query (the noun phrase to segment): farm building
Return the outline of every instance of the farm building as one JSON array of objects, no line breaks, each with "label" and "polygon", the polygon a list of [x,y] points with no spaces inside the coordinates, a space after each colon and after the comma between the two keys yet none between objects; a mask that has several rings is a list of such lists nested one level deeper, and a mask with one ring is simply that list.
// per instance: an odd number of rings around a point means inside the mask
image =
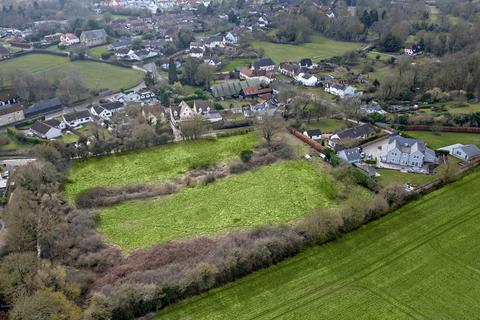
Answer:
[{"label": "farm building", "polygon": [[0,126],[3,126],[17,122],[25,119],[24,111],[23,107],[19,104],[12,104],[14,105],[3,106],[5,107],[0,107]]}]

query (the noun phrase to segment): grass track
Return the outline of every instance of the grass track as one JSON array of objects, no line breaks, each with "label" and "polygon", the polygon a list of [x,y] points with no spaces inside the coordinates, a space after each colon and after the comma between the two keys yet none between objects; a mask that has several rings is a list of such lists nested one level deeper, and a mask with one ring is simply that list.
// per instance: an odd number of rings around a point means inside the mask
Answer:
[{"label": "grass track", "polygon": [[7,60],[0,62],[0,71],[13,72],[16,70],[21,70],[37,74],[45,74],[50,81],[61,80],[64,76],[70,72],[75,72],[81,75],[85,80],[88,87],[92,89],[99,88],[109,88],[115,91],[125,88],[129,88],[134,86],[141,82],[144,76],[142,72],[131,69],[100,63],[89,61],[79,61],[71,62],[68,58],[58,56],[43,54],[29,54],[16,58]]},{"label": "grass track", "polygon": [[459,181],[409,204],[384,218],[347,235],[338,241],[308,250],[302,254],[283,263],[169,308],[160,313],[156,319],[347,319],[478,319],[480,312],[480,259],[477,253],[480,240],[480,170]]},{"label": "grass track", "polygon": [[329,206],[336,195],[335,183],[330,175],[316,168],[314,164],[303,160],[290,160],[262,167],[237,175],[227,177],[210,184],[187,189],[168,197],[151,200],[126,202],[102,210],[99,228],[109,241],[129,251],[166,241],[189,238],[200,235],[215,234],[228,230],[242,228],[250,228],[265,224],[270,225],[289,222],[314,209]]},{"label": "grass track", "polygon": [[258,136],[254,133],[228,137],[215,140],[203,140],[174,144],[152,148],[145,150],[118,155],[91,159],[76,162],[73,167],[68,182],[65,187],[65,195],[72,201],[80,192],[96,187],[110,187],[161,181],[165,181],[182,174],[196,166],[221,162],[239,156],[241,151],[254,148],[258,142]]}]

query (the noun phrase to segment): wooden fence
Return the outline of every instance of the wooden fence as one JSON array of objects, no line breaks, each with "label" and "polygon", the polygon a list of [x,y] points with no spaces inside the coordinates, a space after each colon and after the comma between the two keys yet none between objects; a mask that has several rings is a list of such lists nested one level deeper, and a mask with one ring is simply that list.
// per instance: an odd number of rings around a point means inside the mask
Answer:
[{"label": "wooden fence", "polygon": [[324,153],[326,148],[319,143],[305,135],[296,129],[294,128],[288,128],[289,132],[296,137],[306,143],[311,147],[317,151],[323,153]]}]

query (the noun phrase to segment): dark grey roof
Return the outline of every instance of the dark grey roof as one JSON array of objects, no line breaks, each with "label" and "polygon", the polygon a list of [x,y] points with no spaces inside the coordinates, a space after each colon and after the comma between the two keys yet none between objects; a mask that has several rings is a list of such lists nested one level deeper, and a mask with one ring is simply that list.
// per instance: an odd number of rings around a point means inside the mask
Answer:
[{"label": "dark grey roof", "polygon": [[300,60],[300,65],[302,66],[306,66],[308,67],[312,65],[313,64],[311,59],[309,58],[305,58]]},{"label": "dark grey roof", "polygon": [[66,121],[71,122],[69,121],[74,121],[79,119],[91,117],[90,113],[86,110],[81,110],[83,111],[74,112],[63,116]]},{"label": "dark grey roof", "polygon": [[350,162],[352,161],[356,161],[361,159],[361,155],[360,150],[359,148],[353,148],[349,149],[346,149],[341,151],[341,153],[344,153],[346,157],[346,160]]},{"label": "dark grey roof", "polygon": [[60,124],[60,122],[55,119],[48,119],[50,120],[43,121],[43,123],[52,127],[58,127]]},{"label": "dark grey roof", "polygon": [[62,108],[62,104],[59,98],[52,98],[54,99],[44,100],[35,103],[26,110],[25,113],[26,117],[31,116],[43,113],[46,113],[58,110]]},{"label": "dark grey roof", "polygon": [[83,34],[87,39],[93,39],[100,38],[108,36],[107,35],[104,29],[95,29],[97,30],[92,30],[84,31]]},{"label": "dark grey roof", "polygon": [[44,123],[40,121],[37,121],[32,125],[31,129],[36,132],[42,134],[46,134],[51,128],[51,127]]},{"label": "dark grey roof", "polygon": [[113,102],[109,102],[102,104],[101,103],[101,107],[109,111],[118,110],[116,109],[121,109],[123,107],[123,103],[119,101],[115,101]]},{"label": "dark grey roof", "polygon": [[418,143],[418,150],[422,152],[426,151],[425,150],[425,144],[423,140],[419,139],[419,140],[408,138],[403,137],[398,135],[393,135],[389,137],[389,143],[396,142],[397,145],[399,149],[405,148],[410,148],[416,143]]},{"label": "dark grey roof", "polygon": [[480,149],[476,146],[471,144],[469,145],[465,145],[461,147],[460,147],[466,155],[470,158],[475,157],[480,155]]},{"label": "dark grey roof", "polygon": [[336,132],[336,133],[340,139],[351,138],[351,139],[355,139],[359,138],[363,136],[367,136],[376,132],[374,127],[372,125],[368,124],[364,124],[362,125],[356,126],[351,128],[339,131]]},{"label": "dark grey roof", "polygon": [[98,105],[94,105],[96,106],[93,106],[93,108],[97,115],[100,115],[104,110],[104,108]]},{"label": "dark grey roof", "polygon": [[312,130],[307,130],[307,133],[309,137],[316,136],[322,135],[321,134],[321,130],[319,129],[314,129]]},{"label": "dark grey roof", "polygon": [[257,60],[254,64],[254,68],[257,69],[261,68],[262,67],[270,66],[275,65],[275,64],[271,58],[264,58]]}]

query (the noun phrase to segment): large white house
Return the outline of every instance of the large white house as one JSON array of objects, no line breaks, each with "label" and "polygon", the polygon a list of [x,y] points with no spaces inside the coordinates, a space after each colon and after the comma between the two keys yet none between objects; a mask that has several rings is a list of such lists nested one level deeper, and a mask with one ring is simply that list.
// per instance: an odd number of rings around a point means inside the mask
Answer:
[{"label": "large white house", "polygon": [[300,73],[297,77],[296,75],[295,80],[300,83],[304,86],[308,87],[312,87],[316,86],[318,82],[318,78],[314,76],[307,73]]},{"label": "large white house", "polygon": [[398,135],[389,136],[388,142],[383,145],[380,156],[380,162],[404,167],[422,168],[426,164],[436,162],[436,157],[434,151],[426,147],[424,141],[402,137]]},{"label": "large white house", "polygon": [[331,85],[326,85],[324,90],[336,96],[341,98],[348,97],[360,96],[364,93],[351,86],[347,86],[340,84],[333,84]]}]

